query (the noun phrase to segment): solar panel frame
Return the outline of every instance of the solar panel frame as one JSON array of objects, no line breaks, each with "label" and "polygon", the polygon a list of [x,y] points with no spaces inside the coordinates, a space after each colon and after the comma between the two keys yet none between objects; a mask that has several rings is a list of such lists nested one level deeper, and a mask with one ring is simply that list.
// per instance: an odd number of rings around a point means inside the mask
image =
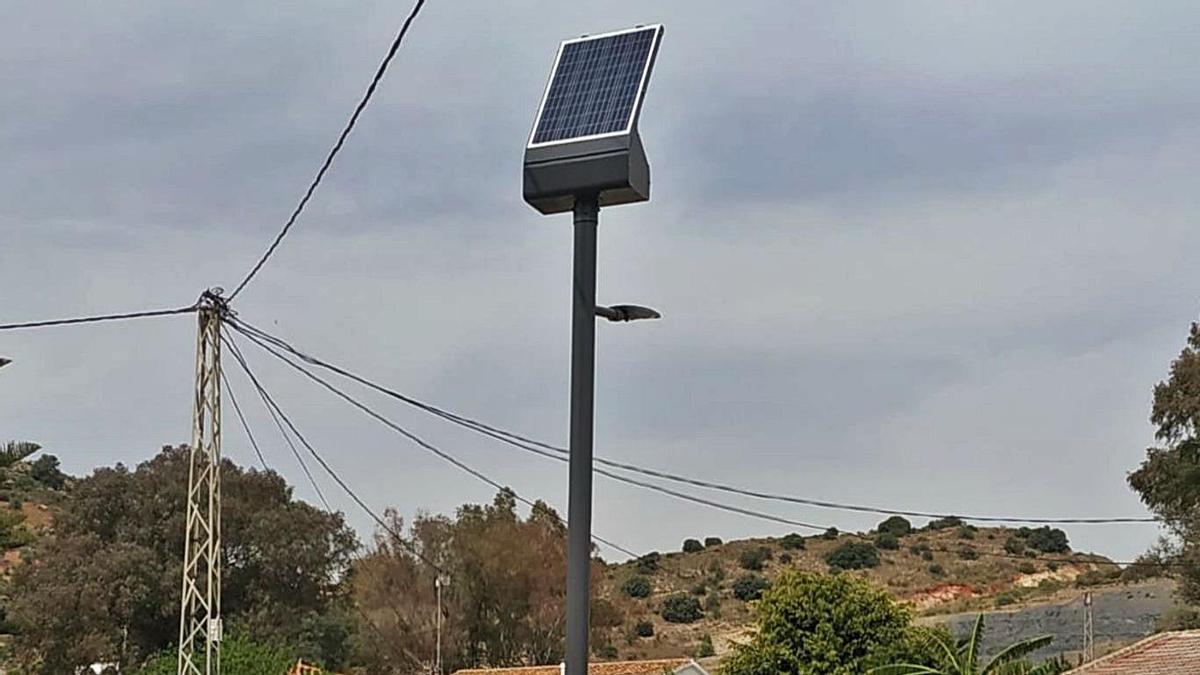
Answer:
[{"label": "solar panel frame", "polygon": [[[561,41],[537,111],[526,148],[544,147],[630,134],[638,120],[651,69],[656,57],[663,33],[663,24],[651,24]],[[628,120],[624,128],[616,131],[537,142],[535,140],[564,52],[568,45],[581,42],[598,40],[642,31],[652,31],[651,46],[645,62]]]}]

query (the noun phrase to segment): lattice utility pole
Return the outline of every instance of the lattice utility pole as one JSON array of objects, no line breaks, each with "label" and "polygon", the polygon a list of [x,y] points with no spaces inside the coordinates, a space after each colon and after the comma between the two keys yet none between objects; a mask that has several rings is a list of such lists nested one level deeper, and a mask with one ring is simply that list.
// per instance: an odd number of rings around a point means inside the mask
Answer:
[{"label": "lattice utility pole", "polygon": [[189,453],[189,471],[177,675],[220,675],[221,610],[221,486],[220,473],[221,451],[221,418],[220,403],[221,371],[220,348],[222,318],[228,310],[219,288],[204,292],[200,301],[196,364],[196,382],[191,443]]},{"label": "lattice utility pole", "polygon": [[1092,593],[1089,591],[1084,594],[1084,630],[1083,656],[1085,664],[1095,659],[1093,602]]}]

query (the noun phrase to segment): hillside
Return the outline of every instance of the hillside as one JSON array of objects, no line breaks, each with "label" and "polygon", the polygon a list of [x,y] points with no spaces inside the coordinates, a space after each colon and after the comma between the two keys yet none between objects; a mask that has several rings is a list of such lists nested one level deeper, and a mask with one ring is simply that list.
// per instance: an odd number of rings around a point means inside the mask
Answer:
[{"label": "hillside", "polygon": [[[638,658],[707,653],[702,644],[707,636],[718,656],[744,635],[751,622],[750,605],[768,583],[784,569],[830,572],[832,560],[873,581],[912,606],[917,615],[927,616],[1015,607],[1050,600],[1066,589],[1117,583],[1122,570],[1100,555],[1072,553],[1062,532],[1045,528],[974,528],[951,519],[899,534],[828,533],[811,537],[795,536],[688,545],[689,551],[647,555],[633,561],[606,567],[601,594],[616,610],[608,613],[622,622],[612,627],[606,656]],[[1071,558],[1071,564],[1050,560]]]}]

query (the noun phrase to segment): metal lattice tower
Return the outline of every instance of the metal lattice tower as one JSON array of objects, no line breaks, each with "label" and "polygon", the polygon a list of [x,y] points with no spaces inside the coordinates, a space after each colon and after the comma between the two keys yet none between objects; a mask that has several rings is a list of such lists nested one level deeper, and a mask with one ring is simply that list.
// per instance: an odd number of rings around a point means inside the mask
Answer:
[{"label": "metal lattice tower", "polygon": [[1085,664],[1095,659],[1094,633],[1093,599],[1090,591],[1084,595],[1084,630],[1083,656]]},{"label": "metal lattice tower", "polygon": [[196,364],[196,381],[191,445],[189,451],[189,469],[177,675],[220,675],[221,610],[221,486],[220,473],[221,451],[221,379],[220,342],[222,317],[227,311],[220,288],[203,293],[200,303]]}]

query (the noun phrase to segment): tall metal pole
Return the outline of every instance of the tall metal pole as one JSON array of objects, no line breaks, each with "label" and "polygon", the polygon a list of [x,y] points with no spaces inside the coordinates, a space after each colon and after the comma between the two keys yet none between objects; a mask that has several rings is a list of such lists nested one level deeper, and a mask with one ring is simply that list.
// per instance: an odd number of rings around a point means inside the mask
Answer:
[{"label": "tall metal pole", "polygon": [[196,381],[189,463],[177,669],[178,675],[220,675],[221,608],[221,483],[220,479],[221,437],[220,387],[221,383],[220,338],[222,316],[226,310],[224,302],[216,292],[205,292],[201,301],[196,360]]},{"label": "tall metal pole", "polygon": [[436,630],[436,654],[435,658],[436,670],[436,675],[443,675],[442,656],[442,624],[443,620],[442,605],[442,589],[446,582],[446,578],[439,574],[435,580],[437,601]]},{"label": "tall metal pole", "polygon": [[1089,590],[1084,597],[1084,640],[1083,653],[1084,663],[1087,663],[1095,659],[1094,634],[1094,624],[1093,601],[1092,593]]},{"label": "tall metal pole", "polygon": [[574,208],[574,266],[571,371],[569,493],[568,508],[568,550],[566,610],[567,614],[565,675],[587,675],[590,586],[594,403],[596,282],[597,235],[599,208],[597,195],[577,196]]}]

